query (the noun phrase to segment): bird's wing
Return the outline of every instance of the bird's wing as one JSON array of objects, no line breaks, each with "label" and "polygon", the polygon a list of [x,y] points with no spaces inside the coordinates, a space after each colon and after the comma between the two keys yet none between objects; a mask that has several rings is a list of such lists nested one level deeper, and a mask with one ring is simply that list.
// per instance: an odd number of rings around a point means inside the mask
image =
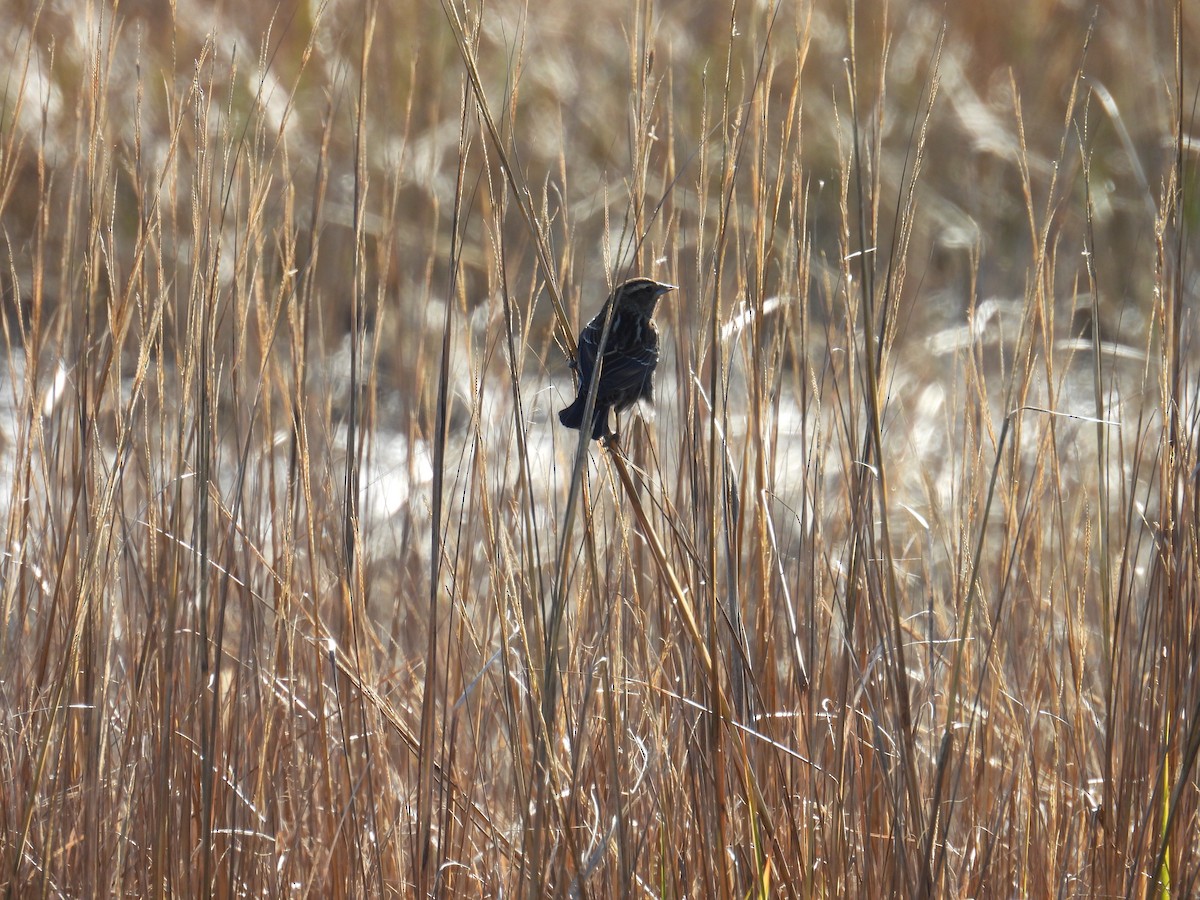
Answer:
[{"label": "bird's wing", "polygon": [[[635,340],[629,341],[619,321],[613,323],[605,350],[601,377],[605,392],[618,392],[635,389],[640,390],[652,374],[658,360],[658,334],[652,325],[637,330]],[[579,374],[581,387],[589,384],[595,365],[606,314],[602,310],[580,334],[578,346]]]},{"label": "bird's wing", "polygon": [[636,350],[622,350],[605,353],[601,379],[607,392],[618,393],[628,391],[641,392],[644,384],[650,379],[657,364],[659,354],[656,347],[647,346]]}]

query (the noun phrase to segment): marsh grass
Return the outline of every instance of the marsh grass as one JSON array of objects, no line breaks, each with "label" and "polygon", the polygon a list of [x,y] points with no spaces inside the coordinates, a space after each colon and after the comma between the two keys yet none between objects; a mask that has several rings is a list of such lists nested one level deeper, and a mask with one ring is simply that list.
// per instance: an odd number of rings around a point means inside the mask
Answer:
[{"label": "marsh grass", "polygon": [[[0,565],[0,879],[10,896],[1108,896],[1193,895],[1200,887],[1195,280],[1195,10],[1024,2],[1000,15],[984,5],[819,4],[671,10],[638,4],[464,6],[338,4],[282,9],[19,4],[6,10],[0,138],[4,341],[0,470],[8,484]],[[653,416],[626,417],[608,449],[558,427],[577,330],[616,281],[636,272],[681,285],[659,314],[665,343]]]}]

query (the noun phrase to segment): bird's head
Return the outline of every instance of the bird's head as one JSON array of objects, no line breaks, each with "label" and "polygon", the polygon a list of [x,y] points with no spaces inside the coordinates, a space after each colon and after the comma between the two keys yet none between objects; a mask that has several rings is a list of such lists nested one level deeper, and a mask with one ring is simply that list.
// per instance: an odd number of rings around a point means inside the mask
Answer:
[{"label": "bird's head", "polygon": [[658,301],[661,296],[675,289],[674,285],[658,282],[648,278],[639,277],[627,281],[618,286],[613,294],[618,309],[626,309],[648,318],[653,316]]}]

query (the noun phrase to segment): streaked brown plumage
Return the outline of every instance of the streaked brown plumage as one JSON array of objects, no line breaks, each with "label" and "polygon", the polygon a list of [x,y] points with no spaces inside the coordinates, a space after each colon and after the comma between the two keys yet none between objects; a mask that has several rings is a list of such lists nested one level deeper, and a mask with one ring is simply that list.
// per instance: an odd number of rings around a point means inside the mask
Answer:
[{"label": "streaked brown plumage", "polygon": [[578,429],[582,426],[586,403],[609,308],[615,303],[615,310],[601,364],[591,428],[593,440],[610,436],[609,410],[619,413],[640,400],[652,401],[652,377],[658,361],[658,332],[653,317],[659,298],[675,287],[646,278],[634,278],[618,286],[596,315],[583,330],[579,337],[577,366],[579,377],[577,397],[573,403],[559,413],[560,422],[566,427]]}]

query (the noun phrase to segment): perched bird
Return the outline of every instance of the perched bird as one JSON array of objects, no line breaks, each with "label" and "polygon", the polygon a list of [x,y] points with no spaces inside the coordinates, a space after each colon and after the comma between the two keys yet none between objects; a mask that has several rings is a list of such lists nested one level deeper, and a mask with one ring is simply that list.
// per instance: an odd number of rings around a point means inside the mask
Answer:
[{"label": "perched bird", "polygon": [[626,281],[617,287],[598,313],[583,330],[579,337],[577,366],[579,377],[578,393],[574,403],[559,412],[560,423],[569,428],[580,429],[610,306],[616,306],[601,363],[591,427],[593,440],[610,436],[609,411],[621,412],[640,400],[652,401],[652,377],[658,361],[658,333],[653,317],[659,298],[676,287],[640,277]]}]

